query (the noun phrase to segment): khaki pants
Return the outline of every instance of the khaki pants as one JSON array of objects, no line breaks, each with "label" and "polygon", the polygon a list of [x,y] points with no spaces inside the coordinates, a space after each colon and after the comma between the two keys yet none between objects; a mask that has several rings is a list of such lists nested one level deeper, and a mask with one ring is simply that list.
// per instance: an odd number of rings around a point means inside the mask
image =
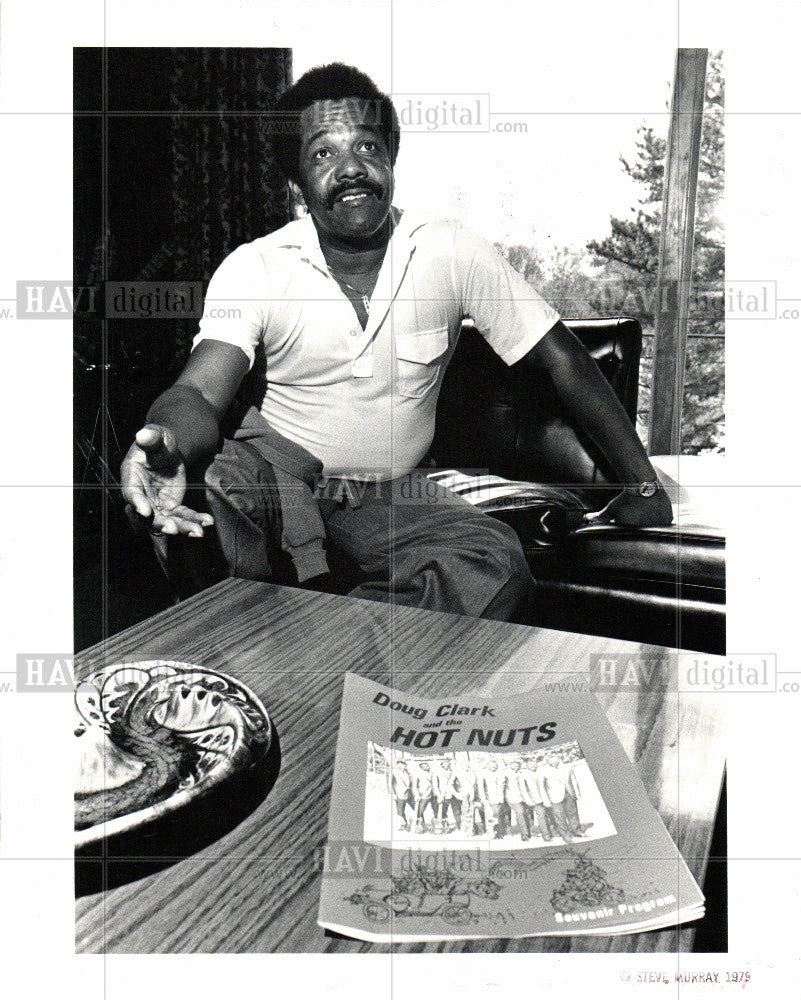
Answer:
[{"label": "khaki pants", "polygon": [[[305,502],[317,503],[326,531],[328,548],[343,554],[356,566],[356,585],[349,590],[350,596],[389,603],[507,621],[530,595],[534,584],[519,539],[511,527],[487,515],[427,477],[421,469],[385,483],[355,483],[350,493],[358,497],[358,506],[345,497],[338,500],[326,495]],[[274,578],[276,562],[282,559],[281,544],[283,506],[293,499],[279,493],[271,465],[243,442],[228,440],[206,473],[206,498],[231,576],[266,581]]]}]

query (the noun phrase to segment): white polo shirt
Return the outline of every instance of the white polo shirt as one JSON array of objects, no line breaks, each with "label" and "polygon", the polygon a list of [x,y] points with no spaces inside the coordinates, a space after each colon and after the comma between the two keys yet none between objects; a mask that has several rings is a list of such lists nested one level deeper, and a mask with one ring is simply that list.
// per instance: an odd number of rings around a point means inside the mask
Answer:
[{"label": "white polo shirt", "polygon": [[399,476],[420,465],[433,438],[436,402],[444,371],[455,348],[463,318],[469,318],[507,365],[520,360],[560,317],[488,242],[453,220],[423,220],[403,213],[390,241],[371,301],[367,328],[362,330],[352,305],[328,271],[311,217],[307,216],[235,250],[222,263],[210,281],[195,346],[205,338],[240,346],[250,362],[249,391],[270,425],[323,461],[325,475],[382,480]]}]

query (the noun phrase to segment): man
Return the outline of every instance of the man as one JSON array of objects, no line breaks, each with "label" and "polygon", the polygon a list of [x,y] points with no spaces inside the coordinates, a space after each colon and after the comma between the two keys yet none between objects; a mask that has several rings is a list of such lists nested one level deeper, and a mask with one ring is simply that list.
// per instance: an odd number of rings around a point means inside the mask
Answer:
[{"label": "man", "polygon": [[[435,777],[435,793],[438,818],[448,832],[460,827],[462,822],[462,802],[466,795],[467,789],[466,784],[458,771],[453,771],[450,760],[444,759],[441,763]],[[453,817],[453,823],[449,824],[447,820],[449,808]]]},{"label": "man", "polygon": [[582,791],[575,765],[570,755],[565,755],[560,762],[565,789],[564,806],[570,829],[579,836],[583,836],[593,823],[582,823],[580,818],[578,804]]},{"label": "man", "polygon": [[459,791],[462,801],[462,813],[461,834],[470,837],[480,835],[486,832],[487,820],[481,798],[480,777],[468,759],[460,768],[458,773],[459,783]]},{"label": "man", "polygon": [[426,831],[425,813],[426,808],[430,806],[434,811],[434,783],[428,762],[424,761],[419,763],[413,782],[413,791],[415,818],[415,832],[421,833]]},{"label": "man", "polygon": [[505,789],[505,777],[498,768],[498,764],[494,759],[490,759],[479,779],[480,798],[484,807],[484,812],[486,823],[493,831],[493,839],[501,839],[506,834],[506,825],[504,821]]},{"label": "man", "polygon": [[575,838],[581,835],[579,830],[573,828],[569,819],[565,802],[566,794],[566,776],[563,769],[560,755],[554,751],[547,755],[545,763],[539,770],[537,775],[540,793],[553,826],[565,843],[572,843]]},{"label": "man", "polygon": [[476,832],[476,821],[474,805],[476,794],[476,777],[468,761],[463,761],[454,770],[454,776],[452,784],[453,791],[456,801],[453,805],[454,816],[456,817],[456,828],[464,835],[471,836]]},{"label": "man", "polygon": [[[593,361],[557,315],[487,242],[453,221],[421,219],[392,206],[393,174],[400,134],[392,102],[355,68],[335,64],[310,71],[282,96],[277,112],[290,127],[277,149],[293,193],[309,215],[234,251],[220,266],[209,285],[204,315],[187,365],[173,386],[155,401],[122,466],[123,494],[133,512],[157,534],[199,537],[213,522],[232,576],[269,580],[283,555],[292,557],[298,582],[319,582],[327,567],[324,546],[344,553],[359,566],[360,580],[352,596],[505,620],[526,600],[533,583],[516,533],[416,472],[432,441],[437,395],[464,317],[469,316],[504,362],[544,368],[578,424],[605,454],[625,488],[598,516],[627,525],[669,524],[671,505],[625,412]],[[204,469],[208,515],[184,504],[188,469]],[[224,421],[238,392],[245,415],[220,443]],[[306,493],[319,471],[335,487],[313,497]],[[222,301],[238,306],[236,318],[216,318]]]},{"label": "man", "polygon": [[524,805],[524,789],[521,771],[521,761],[512,759],[506,774],[505,787],[505,800],[510,814],[514,815],[516,823],[517,831],[523,841],[529,841],[531,834],[527,815]]},{"label": "man", "polygon": [[410,827],[407,820],[406,811],[407,806],[413,809],[414,803],[412,792],[412,780],[408,770],[408,766],[404,760],[397,760],[392,768],[391,775],[391,789],[397,815],[400,821],[400,830],[407,833]]},{"label": "man", "polygon": [[549,842],[553,835],[549,818],[538,778],[538,771],[542,762],[540,758],[530,758],[527,763],[527,768],[521,778],[524,801],[528,813],[529,829],[531,834],[539,834],[545,842]]}]

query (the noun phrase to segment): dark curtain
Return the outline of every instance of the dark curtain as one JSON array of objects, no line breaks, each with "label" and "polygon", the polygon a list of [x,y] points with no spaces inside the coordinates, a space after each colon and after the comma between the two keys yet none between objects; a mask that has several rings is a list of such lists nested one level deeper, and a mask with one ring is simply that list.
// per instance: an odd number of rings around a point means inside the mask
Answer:
[{"label": "dark curtain", "polygon": [[264,127],[267,113],[291,78],[291,52],[287,50],[178,50],[174,57],[170,83],[170,106],[178,114],[173,118],[171,138],[173,219],[179,243],[175,256],[175,276],[179,279],[207,281],[221,260],[238,245],[278,228],[288,220],[287,187],[278,173],[272,147]]},{"label": "dark curtain", "polygon": [[74,326],[75,366],[75,553],[76,649],[158,611],[170,598],[146,540],[134,538],[124,518],[116,483],[121,459],[155,396],[172,383],[186,361],[198,319],[180,318],[102,320],[103,281],[132,282],[200,281],[204,285],[224,257],[239,245],[280,227],[290,218],[288,197],[264,123],[280,92],[291,82],[291,49],[82,48],[74,50],[74,285],[94,288],[97,310],[76,310]]}]

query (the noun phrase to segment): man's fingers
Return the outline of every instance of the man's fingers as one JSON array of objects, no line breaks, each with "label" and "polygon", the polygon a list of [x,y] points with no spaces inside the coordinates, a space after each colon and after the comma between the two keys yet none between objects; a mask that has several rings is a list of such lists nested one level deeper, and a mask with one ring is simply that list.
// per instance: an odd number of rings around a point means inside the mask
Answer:
[{"label": "man's fingers", "polygon": [[153,508],[144,491],[140,486],[131,484],[123,488],[122,494],[124,498],[135,513],[142,518],[147,519],[151,518],[153,514]]},{"label": "man's fingers", "polygon": [[132,525],[139,530],[146,529],[155,535],[185,535],[191,537],[203,537],[204,529],[214,524],[214,519],[210,514],[195,511],[182,504],[168,509],[149,503],[143,492],[134,486],[123,491],[125,498],[129,501],[124,511]]},{"label": "man's fingers", "polygon": [[183,505],[177,505],[176,507],[163,511],[164,515],[176,517],[180,519],[192,522],[202,527],[207,527],[214,524],[214,519],[212,515],[204,512],[198,512],[187,506]]},{"label": "man's fingers", "polygon": [[152,534],[157,535],[173,536],[184,535],[191,537],[203,537],[203,528],[194,522],[177,517],[169,516],[157,516],[154,520],[153,525],[150,530]]},{"label": "man's fingers", "polygon": [[204,533],[204,528],[212,526],[214,522],[212,515],[197,512],[183,505],[179,505],[169,510],[156,511],[153,521],[152,532],[168,535],[187,535],[191,537],[202,537]]},{"label": "man's fingers", "polygon": [[142,515],[131,503],[126,503],[124,510],[126,516],[132,527],[137,531],[147,530],[150,526],[152,522],[152,518],[146,515]]},{"label": "man's fingers", "polygon": [[624,527],[637,527],[666,526],[672,523],[672,511],[660,510],[655,507],[648,501],[637,500],[624,496],[615,499],[601,511],[585,514],[583,525],[615,524]]},{"label": "man's fingers", "polygon": [[181,463],[181,457],[177,449],[174,435],[168,428],[157,425],[147,425],[138,431],[135,437],[134,448],[138,450],[137,460],[148,468],[158,470],[176,470]]},{"label": "man's fingers", "polygon": [[588,525],[592,525],[612,523],[614,519],[614,514],[608,506],[600,511],[586,513],[583,518],[583,524]]},{"label": "man's fingers", "polygon": [[148,452],[157,451],[166,445],[165,438],[164,429],[156,425],[147,425],[139,430],[136,434],[135,439],[136,443],[143,451]]}]

